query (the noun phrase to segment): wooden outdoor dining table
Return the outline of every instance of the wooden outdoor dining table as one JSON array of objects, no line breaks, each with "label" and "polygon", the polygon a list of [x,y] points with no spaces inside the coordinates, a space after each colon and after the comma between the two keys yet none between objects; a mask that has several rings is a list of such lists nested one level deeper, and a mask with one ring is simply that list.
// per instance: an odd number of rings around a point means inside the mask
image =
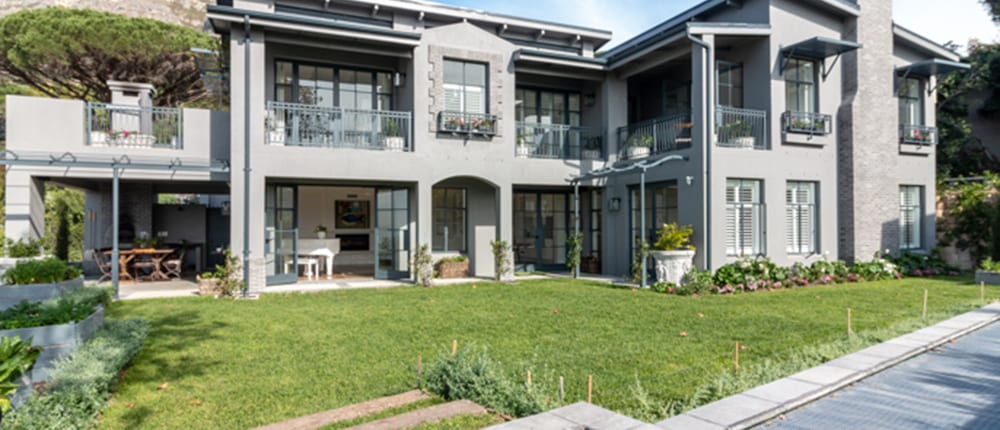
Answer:
[{"label": "wooden outdoor dining table", "polygon": [[[149,276],[149,280],[167,280],[168,276],[162,270],[162,261],[176,250],[172,249],[164,249],[143,248],[139,249],[119,250],[119,259],[120,275],[123,279],[126,278],[130,280],[139,280],[137,276],[133,277],[128,271],[128,266],[138,256],[144,255],[149,257],[153,264],[153,269]],[[110,256],[113,252],[109,250],[103,253]]]}]

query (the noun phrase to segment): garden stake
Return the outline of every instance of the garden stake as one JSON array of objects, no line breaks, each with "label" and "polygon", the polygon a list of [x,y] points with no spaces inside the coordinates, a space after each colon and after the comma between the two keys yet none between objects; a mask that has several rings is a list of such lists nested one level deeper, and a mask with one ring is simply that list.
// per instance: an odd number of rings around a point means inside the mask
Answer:
[{"label": "garden stake", "polygon": [[923,304],[922,319],[926,319],[927,311],[928,291],[929,290],[925,289],[924,294],[923,300]]},{"label": "garden stake", "polygon": [[985,285],[984,281],[981,281],[980,284],[980,300],[981,302],[985,302]]},{"label": "garden stake", "polygon": [[452,347],[451,356],[454,357],[457,353],[457,340],[453,340]]},{"label": "garden stake", "polygon": [[421,385],[422,373],[422,358],[420,354],[418,354],[417,361],[417,385],[418,389]]},{"label": "garden stake", "polygon": [[739,372],[739,342],[737,341],[735,342],[734,355],[734,375],[738,376]]},{"label": "garden stake", "polygon": [[563,376],[559,376],[559,391],[560,403],[561,405],[565,403],[564,388],[564,380]]},{"label": "garden stake", "polygon": [[847,333],[849,337],[853,334],[851,324],[851,309],[847,307]]},{"label": "garden stake", "polygon": [[531,374],[531,370],[529,369],[528,368],[527,373],[526,384],[529,389],[531,388],[532,380]]},{"label": "garden stake", "polygon": [[592,386],[593,384],[592,375],[588,375],[587,394],[587,401],[588,403],[592,403]]}]

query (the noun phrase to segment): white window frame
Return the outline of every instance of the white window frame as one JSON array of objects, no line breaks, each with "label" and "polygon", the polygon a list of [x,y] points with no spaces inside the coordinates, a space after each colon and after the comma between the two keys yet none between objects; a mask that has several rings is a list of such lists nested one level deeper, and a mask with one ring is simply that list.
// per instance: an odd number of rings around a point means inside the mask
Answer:
[{"label": "white window frame", "polygon": [[[726,182],[726,223],[726,253],[730,256],[743,256],[766,255],[765,237],[765,206],[763,202],[763,181],[758,179],[745,179],[729,178]],[[744,243],[745,232],[744,221],[749,216],[750,239],[748,243]],[[740,196],[742,190],[749,190],[750,197],[745,199]]]},{"label": "white window frame", "polygon": [[[818,183],[810,181],[787,181],[786,186],[786,253],[791,254],[813,254],[818,252]],[[801,190],[806,190],[805,199],[802,198]],[[809,231],[803,231],[804,226]]]},{"label": "white window frame", "polygon": [[[915,185],[900,185],[900,192],[899,235],[900,240],[899,245],[899,249],[904,250],[918,250],[923,248],[923,227],[922,223],[924,214],[924,187]],[[912,216],[913,223],[909,230],[912,237],[907,237],[908,227],[906,219],[908,214]],[[907,192],[915,194],[915,203],[907,203]]]}]

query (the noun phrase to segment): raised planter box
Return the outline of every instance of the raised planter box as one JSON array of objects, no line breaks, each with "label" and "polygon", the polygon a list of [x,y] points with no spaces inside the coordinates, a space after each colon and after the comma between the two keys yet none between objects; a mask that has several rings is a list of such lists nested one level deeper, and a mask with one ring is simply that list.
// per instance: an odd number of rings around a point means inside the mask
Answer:
[{"label": "raised planter box", "polygon": [[988,285],[1000,285],[1000,272],[992,272],[977,270],[975,273],[975,281],[977,284],[982,282]]},{"label": "raised planter box", "polygon": [[580,270],[585,273],[596,274],[601,274],[601,266],[600,259],[593,257],[583,257],[581,260],[581,265]]},{"label": "raised planter box", "polygon": [[444,279],[455,278],[465,278],[469,276],[469,260],[459,262],[441,262],[437,263],[438,278]]},{"label": "raised planter box", "polygon": [[6,309],[24,300],[31,302],[35,302],[47,300],[83,287],[83,277],[82,277],[56,283],[44,284],[8,285],[0,285],[0,310]]}]

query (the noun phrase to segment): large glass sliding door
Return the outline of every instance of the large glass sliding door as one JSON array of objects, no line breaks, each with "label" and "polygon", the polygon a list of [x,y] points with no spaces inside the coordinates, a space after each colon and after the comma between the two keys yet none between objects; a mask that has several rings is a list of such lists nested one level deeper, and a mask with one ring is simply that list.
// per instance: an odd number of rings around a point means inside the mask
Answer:
[{"label": "large glass sliding door", "polygon": [[381,188],[376,190],[376,209],[375,242],[376,278],[383,279],[402,279],[410,276],[410,269],[409,190],[400,188]]},{"label": "large glass sliding door", "polygon": [[514,193],[514,247],[516,263],[522,267],[532,264],[538,267],[558,267],[566,264],[566,241],[569,233],[570,217],[568,206],[571,199],[568,193],[538,192]]},{"label": "large glass sliding door", "polygon": [[296,263],[298,233],[296,212],[297,190],[295,186],[279,185],[267,185],[265,189],[265,206],[266,214],[265,237],[266,284],[273,285],[293,283],[297,282],[297,261]]}]

